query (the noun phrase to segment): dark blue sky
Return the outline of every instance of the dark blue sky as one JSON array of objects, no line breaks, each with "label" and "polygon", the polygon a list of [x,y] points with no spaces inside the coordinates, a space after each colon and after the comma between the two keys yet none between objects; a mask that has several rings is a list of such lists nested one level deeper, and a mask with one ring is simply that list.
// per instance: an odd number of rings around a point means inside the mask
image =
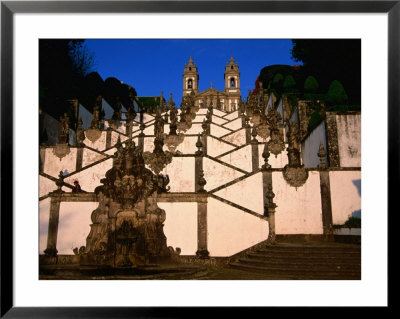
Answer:
[{"label": "dark blue sky", "polygon": [[210,80],[214,88],[224,91],[224,72],[226,63],[232,54],[234,59],[238,62],[241,75],[241,90],[242,98],[247,97],[248,90],[254,88],[255,81],[261,69],[265,66],[273,64],[296,64],[291,58],[292,41],[288,39],[282,40],[244,40],[228,39],[214,40],[202,39],[198,40],[174,39],[169,40],[161,39],[127,40],[123,39],[103,40],[92,39],[86,41],[87,48],[95,54],[95,64],[94,68],[104,80],[108,77],[115,77],[132,86],[136,89],[138,96],[150,96],[159,95],[162,90],[164,95],[168,99],[171,91],[177,105],[181,102],[183,84],[182,75],[185,62],[192,56],[198,68],[199,74],[199,88],[201,92],[210,87]]}]

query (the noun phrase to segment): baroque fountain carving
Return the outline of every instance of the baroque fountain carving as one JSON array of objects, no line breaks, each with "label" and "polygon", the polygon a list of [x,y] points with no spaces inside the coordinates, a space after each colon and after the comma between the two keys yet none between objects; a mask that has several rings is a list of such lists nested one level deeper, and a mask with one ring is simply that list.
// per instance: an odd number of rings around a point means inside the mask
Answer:
[{"label": "baroque fountain carving", "polygon": [[159,261],[163,259],[168,259],[171,255],[171,250],[167,248],[163,227],[166,216],[165,211],[157,206],[157,198],[160,193],[168,191],[169,177],[159,174],[155,174],[145,166],[141,148],[135,146],[134,142],[128,140],[124,148],[121,143],[116,143],[117,150],[114,155],[112,168],[106,172],[105,178],[101,180],[102,185],[95,189],[100,204],[92,213],[91,217],[92,221],[91,230],[86,241],[86,247],[79,248],[80,261],[81,265],[91,265],[115,267],[133,267]]}]

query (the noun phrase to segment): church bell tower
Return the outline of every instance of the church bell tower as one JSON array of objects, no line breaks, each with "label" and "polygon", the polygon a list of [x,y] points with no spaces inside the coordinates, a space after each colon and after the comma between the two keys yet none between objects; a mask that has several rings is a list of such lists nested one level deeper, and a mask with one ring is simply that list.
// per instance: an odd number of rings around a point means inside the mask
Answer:
[{"label": "church bell tower", "polygon": [[225,87],[224,91],[227,96],[227,102],[225,107],[227,112],[233,111],[238,109],[238,105],[241,97],[240,90],[240,75],[238,63],[234,61],[233,57],[231,55],[230,61],[228,61],[225,67],[225,71],[224,76]]},{"label": "church bell tower", "polygon": [[197,67],[192,59],[192,57],[190,57],[188,64],[185,63],[184,71],[183,76],[183,96],[190,94],[192,90],[197,94],[199,92],[198,89],[198,84],[199,78],[198,71]]}]

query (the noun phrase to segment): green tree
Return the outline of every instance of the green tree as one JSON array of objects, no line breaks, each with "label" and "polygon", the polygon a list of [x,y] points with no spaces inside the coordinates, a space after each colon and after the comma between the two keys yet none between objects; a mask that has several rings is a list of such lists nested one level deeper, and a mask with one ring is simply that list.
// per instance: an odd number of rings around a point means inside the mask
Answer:
[{"label": "green tree", "polygon": [[341,82],[336,80],[334,80],[329,87],[326,97],[326,100],[327,104],[332,106],[337,105],[343,105],[348,103],[348,97],[344,88]]},{"label": "green tree", "polygon": [[284,80],[283,84],[283,88],[286,89],[291,89],[295,87],[296,86],[296,82],[292,75],[287,75]]},{"label": "green tree", "polygon": [[319,87],[319,85],[316,79],[312,76],[308,76],[305,81],[304,86],[304,91],[306,92],[315,93],[318,91]]},{"label": "green tree", "polygon": [[280,73],[276,73],[274,77],[273,78],[273,84],[276,85],[281,82],[284,78],[282,74]]},{"label": "green tree", "polygon": [[68,111],[69,105],[65,101],[69,99],[78,97],[83,78],[93,67],[94,58],[87,48],[84,44],[84,40],[76,40],[62,39],[58,40],[40,39],[39,42],[39,105],[41,109],[58,119],[64,113]]},{"label": "green tree", "polygon": [[319,83],[321,91],[327,91],[331,81],[335,79],[343,83],[347,90],[349,102],[353,104],[361,104],[361,40],[357,39],[313,39],[305,40],[292,40],[294,45],[292,49],[292,58],[296,61],[302,62],[305,74],[312,74],[319,79]]}]

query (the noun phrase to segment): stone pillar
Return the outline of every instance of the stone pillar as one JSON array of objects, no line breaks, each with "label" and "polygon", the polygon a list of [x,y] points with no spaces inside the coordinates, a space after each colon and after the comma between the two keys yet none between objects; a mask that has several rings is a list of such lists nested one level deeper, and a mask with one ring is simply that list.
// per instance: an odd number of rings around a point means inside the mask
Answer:
[{"label": "stone pillar", "polygon": [[207,245],[207,198],[205,195],[204,198],[198,200],[197,204],[198,210],[198,249],[196,253],[197,256],[201,258],[209,258],[209,253]]},{"label": "stone pillar", "polygon": [[144,150],[144,133],[143,135],[139,135],[138,140],[138,148],[139,146],[142,150],[143,152]]},{"label": "stone pillar", "polygon": [[321,197],[322,213],[323,235],[334,235],[333,226],[332,210],[331,199],[330,184],[329,171],[325,170],[320,170],[320,185]]},{"label": "stone pillar", "polygon": [[[276,237],[275,228],[275,210],[277,206],[273,201],[273,199],[275,195],[272,190],[272,184],[268,186],[268,189],[266,194],[267,202],[268,200],[267,207],[268,215],[269,229],[268,240],[267,240],[269,244],[274,244],[275,242]],[[266,208],[264,205],[264,209]]]},{"label": "stone pillar", "polygon": [[111,145],[112,129],[109,127],[108,126],[106,133],[106,149],[110,148],[111,146]]},{"label": "stone pillar", "polygon": [[251,142],[251,128],[248,126],[247,125],[245,129],[246,131],[245,130],[246,136],[246,144],[252,143]]},{"label": "stone pillar", "polygon": [[259,156],[258,145],[258,141],[257,144],[253,143],[251,144],[252,154],[252,172],[254,172],[258,170],[259,168]]},{"label": "stone pillar", "polygon": [[270,208],[269,206],[268,211],[269,217],[268,219],[269,223],[269,227],[268,242],[272,244],[275,243],[276,239],[275,226],[275,208]]},{"label": "stone pillar", "polygon": [[[254,172],[258,170],[259,168],[259,157],[258,144],[258,140],[256,139],[257,133],[256,129],[257,128],[253,127],[251,135],[253,136],[253,139],[251,140],[252,158],[252,172]],[[245,132],[247,133],[247,131]],[[247,134],[246,135],[247,138]]]},{"label": "stone pillar", "polygon": [[82,147],[78,147],[77,149],[76,166],[76,170],[80,170],[82,168],[83,154],[83,149]]},{"label": "stone pillar", "polygon": [[200,173],[203,168],[203,156],[201,155],[196,155],[195,158],[195,192],[198,192],[200,188],[200,186],[198,183],[200,175]]},{"label": "stone pillar", "polygon": [[56,248],[57,244],[57,239],[59,220],[60,199],[57,195],[51,197],[50,207],[49,222],[48,226],[47,243],[47,247],[45,251],[44,251],[47,256],[49,256],[53,257],[57,256],[57,252],[58,252]]},{"label": "stone pillar", "polygon": [[337,130],[336,113],[326,112],[326,135],[327,143],[328,163],[329,167],[340,167],[340,162],[338,146],[338,134]]},{"label": "stone pillar", "polygon": [[202,137],[202,141],[203,147],[202,145],[203,155],[207,155],[207,134],[203,134]]},{"label": "stone pillar", "polygon": [[46,147],[42,146],[40,146],[40,152],[39,156],[40,154],[39,160],[40,158],[39,167],[39,172],[43,173],[42,172],[44,171],[45,157],[46,151]]}]

